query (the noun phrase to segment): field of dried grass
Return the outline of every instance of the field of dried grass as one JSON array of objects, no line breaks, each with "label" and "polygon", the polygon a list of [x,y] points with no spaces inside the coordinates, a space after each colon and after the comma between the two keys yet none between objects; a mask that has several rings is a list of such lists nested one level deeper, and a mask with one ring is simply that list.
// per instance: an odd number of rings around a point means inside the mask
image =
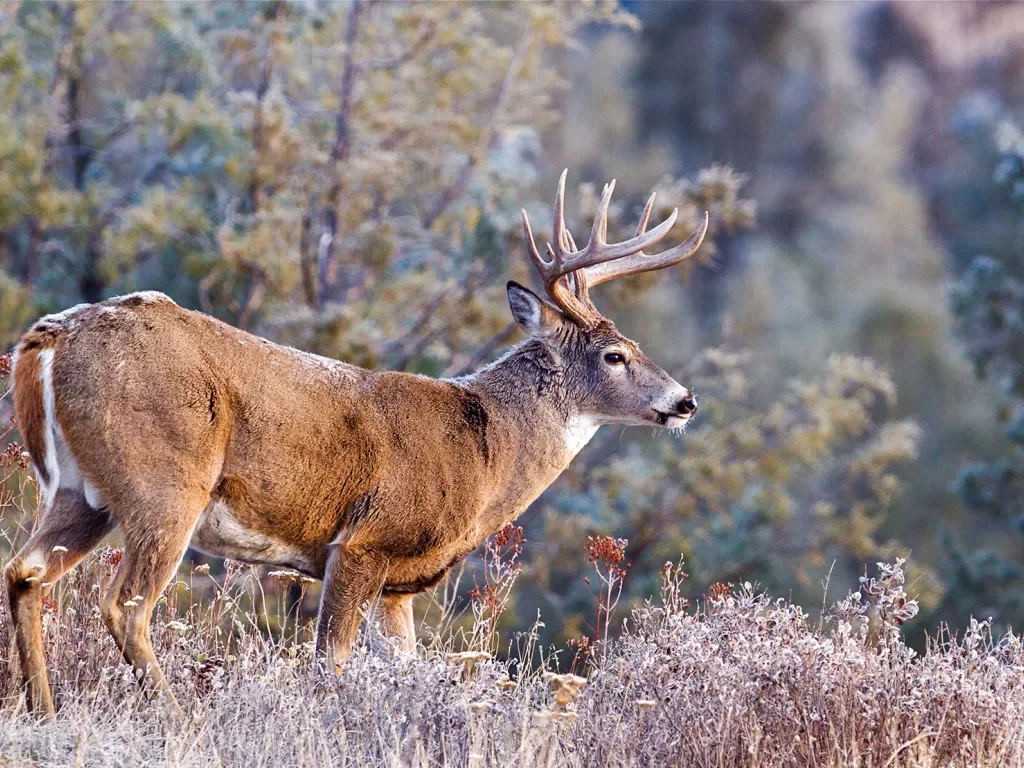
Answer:
[{"label": "field of dried grass", "polygon": [[[573,676],[545,671],[543,663],[521,666],[478,650],[457,651],[457,632],[410,658],[398,655],[372,631],[338,678],[319,670],[312,657],[309,626],[270,634],[257,570],[238,567],[208,590],[198,588],[205,573],[172,586],[153,623],[157,651],[187,713],[185,724],[171,722],[164,707],[145,702],[102,625],[96,595],[111,575],[118,552],[107,548],[66,581],[46,609],[46,645],[59,711],[56,723],[40,724],[25,712],[12,655],[0,665],[0,765],[241,765],[250,766],[379,765],[637,765],[1008,766],[1024,762],[1024,648],[1017,636],[995,640],[983,622],[959,639],[940,635],[921,656],[905,647],[898,631],[903,571],[892,566],[816,621],[786,601],[773,601],[749,588],[721,589],[694,609],[681,597],[679,569],[666,567],[663,595],[632,615],[621,635],[604,649],[599,643]],[[0,643],[11,650],[7,614],[0,617]]]}]

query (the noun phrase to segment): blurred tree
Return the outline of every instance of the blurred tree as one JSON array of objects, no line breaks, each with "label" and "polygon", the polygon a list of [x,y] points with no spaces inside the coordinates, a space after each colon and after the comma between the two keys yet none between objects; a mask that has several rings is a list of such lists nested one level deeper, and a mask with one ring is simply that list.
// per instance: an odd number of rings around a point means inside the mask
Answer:
[{"label": "blurred tree", "polygon": [[[696,2],[648,5],[637,12],[645,25],[645,46],[637,56],[646,98],[638,100],[647,137],[672,144],[679,164],[712,156],[736,163],[752,178],[747,193],[759,200],[758,229],[723,241],[723,257],[690,284],[699,322],[712,325],[703,338],[756,351],[751,398],[779,391],[793,372],[808,375],[833,353],[849,352],[875,359],[891,376],[901,396],[891,416],[912,418],[921,426],[920,459],[899,472],[907,488],[878,527],[877,539],[899,541],[935,569],[947,600],[937,613],[922,612],[923,625],[945,618],[962,627],[972,607],[987,616],[993,604],[986,590],[958,578],[948,556],[950,538],[965,552],[1012,564],[1024,549],[998,525],[967,513],[949,489],[949,480],[970,455],[980,459],[999,454],[1005,443],[991,439],[995,418],[987,401],[992,388],[978,385],[961,355],[946,291],[950,261],[958,271],[979,251],[995,252],[1020,237],[1016,222],[985,179],[991,151],[969,138],[1021,105],[1019,84],[1024,55],[1019,33],[1024,14],[1019,4],[963,4],[849,3],[840,4],[712,3]],[[1012,568],[998,574],[1004,585],[1012,576]]]},{"label": "blurred tree", "polygon": [[[0,266],[11,279],[34,289],[37,306],[54,307],[80,300],[99,301],[120,276],[120,264],[110,261],[110,234],[125,218],[141,215],[140,199],[154,199],[149,227],[177,240],[186,250],[196,251],[209,245],[202,240],[203,224],[188,196],[168,194],[184,174],[181,169],[210,139],[199,124],[163,135],[148,130],[142,114],[157,98],[155,91],[187,90],[202,60],[167,7],[155,4],[12,3],[4,6],[0,39],[0,103],[7,118],[0,126],[0,168],[4,191],[0,198]],[[142,263],[154,255],[142,250],[135,258]]]},{"label": "blurred tree", "polygon": [[[979,378],[995,381],[1003,397],[996,407],[1008,440],[1006,454],[992,461],[977,461],[964,466],[953,485],[971,514],[986,513],[1002,519],[1019,534],[1024,534],[1024,330],[1024,247],[1024,136],[1014,124],[1004,123],[996,133],[1000,157],[992,183],[1002,196],[1002,209],[1016,212],[1016,238],[1005,240],[1003,248],[972,258],[951,288],[951,302],[967,352]],[[1004,625],[1024,621],[1024,597],[1021,592],[1022,568],[989,548],[970,552],[949,536],[946,541],[952,562],[951,577],[957,588],[952,590],[948,608],[959,614],[988,612],[997,616]]]},{"label": "blurred tree", "polygon": [[[687,170],[720,161],[747,171],[756,169],[749,192],[759,203],[759,222],[785,244],[821,201],[828,178],[828,137],[818,116],[824,97],[822,39],[806,24],[807,14],[798,4],[744,1],[724,3],[701,1],[645,4],[638,12],[644,24],[645,46],[636,67],[640,109],[639,136],[649,142],[668,141]],[[746,259],[745,241],[726,237],[713,265],[696,273],[689,293],[699,316],[704,343],[722,344],[722,323],[727,310],[729,283]]]},{"label": "blurred tree", "polygon": [[555,121],[554,96],[565,86],[551,60],[589,22],[628,23],[612,1],[574,6],[399,5],[355,0],[349,3],[295,4],[12,3],[3,8],[0,50],[0,105],[9,116],[2,128],[4,191],[0,197],[1,267],[9,280],[29,289],[39,310],[92,300],[141,285],[159,285],[180,299],[245,327],[264,326],[284,339],[365,364],[442,369],[459,352],[506,327],[498,277],[506,265],[498,249],[516,234],[511,205],[536,174],[512,151],[514,168],[491,162],[506,144]]}]

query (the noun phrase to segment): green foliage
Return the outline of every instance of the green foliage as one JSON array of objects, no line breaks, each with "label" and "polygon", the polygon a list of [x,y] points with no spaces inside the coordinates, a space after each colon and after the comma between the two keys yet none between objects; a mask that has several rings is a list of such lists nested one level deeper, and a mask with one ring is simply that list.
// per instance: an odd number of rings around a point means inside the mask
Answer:
[{"label": "green foliage", "polygon": [[[1006,395],[1016,401],[1024,401],[1024,285],[1020,278],[1024,265],[1024,252],[1018,242],[996,254],[975,256],[951,290],[951,303],[977,376],[994,380]],[[1002,153],[992,181],[1004,194],[1006,203],[1017,211],[1019,230],[1024,234],[1024,138],[1014,126],[1007,124],[1000,131],[999,142]],[[1008,436],[1017,444],[1022,438],[1018,413],[1008,414]]]}]

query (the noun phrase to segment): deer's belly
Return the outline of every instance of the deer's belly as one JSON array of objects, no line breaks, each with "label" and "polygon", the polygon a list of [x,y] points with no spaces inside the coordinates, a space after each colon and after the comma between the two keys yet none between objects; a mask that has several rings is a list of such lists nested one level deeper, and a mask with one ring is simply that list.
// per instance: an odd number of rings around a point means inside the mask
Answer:
[{"label": "deer's belly", "polygon": [[202,552],[218,557],[223,557],[250,563],[288,566],[308,574],[315,575],[315,565],[306,553],[292,546],[244,526],[234,515],[229,506],[219,501],[212,501],[200,518],[191,538],[190,546]]},{"label": "deer's belly", "polygon": [[450,569],[472,552],[475,547],[464,544],[461,546],[432,556],[399,561],[392,564],[388,571],[383,589],[384,594],[415,594],[434,587],[446,576]]}]

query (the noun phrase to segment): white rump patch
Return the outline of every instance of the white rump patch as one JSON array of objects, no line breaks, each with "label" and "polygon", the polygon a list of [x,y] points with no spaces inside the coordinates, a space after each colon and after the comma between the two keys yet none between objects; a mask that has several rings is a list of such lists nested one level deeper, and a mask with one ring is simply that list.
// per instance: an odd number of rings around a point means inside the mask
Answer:
[{"label": "white rump patch", "polygon": [[56,397],[53,378],[53,367],[54,349],[45,349],[39,353],[43,394],[44,416],[44,436],[46,452],[45,467],[50,479],[50,483],[44,483],[36,470],[45,508],[49,508],[58,489],[63,488],[84,493],[87,503],[94,509],[99,510],[106,506],[106,501],[98,489],[83,477],[78,464],[63,434],[56,416]]},{"label": "white rump patch", "polygon": [[45,470],[50,482],[45,484],[39,476],[40,489],[43,495],[44,507],[48,508],[51,504],[59,484],[61,474],[56,444],[56,437],[55,432],[57,428],[56,417],[55,394],[52,369],[54,354],[54,349],[45,349],[39,353],[38,357],[40,362],[45,424],[44,425],[44,437],[46,453],[45,460]]},{"label": "white rump patch", "polygon": [[600,425],[592,416],[575,416],[570,418],[566,426],[565,439],[566,446],[573,455],[577,454],[593,437]]},{"label": "white rump patch", "polygon": [[107,502],[105,498],[99,490],[87,480],[83,478],[83,489],[86,500],[90,507],[96,510],[100,510],[107,506]]}]

